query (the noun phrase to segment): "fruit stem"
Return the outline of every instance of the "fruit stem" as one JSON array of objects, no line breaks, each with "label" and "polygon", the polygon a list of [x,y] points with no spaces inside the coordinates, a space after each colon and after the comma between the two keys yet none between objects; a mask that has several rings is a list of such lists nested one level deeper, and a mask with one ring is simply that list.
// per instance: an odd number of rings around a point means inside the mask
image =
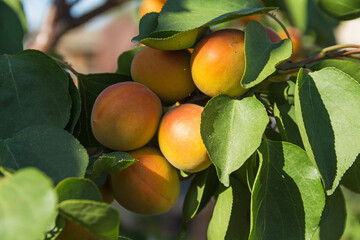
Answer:
[{"label": "fruit stem", "polygon": [[289,33],[284,24],[277,18],[275,14],[267,12],[266,14],[276,21],[282,28],[287,36],[287,38],[291,40],[290,34]]}]

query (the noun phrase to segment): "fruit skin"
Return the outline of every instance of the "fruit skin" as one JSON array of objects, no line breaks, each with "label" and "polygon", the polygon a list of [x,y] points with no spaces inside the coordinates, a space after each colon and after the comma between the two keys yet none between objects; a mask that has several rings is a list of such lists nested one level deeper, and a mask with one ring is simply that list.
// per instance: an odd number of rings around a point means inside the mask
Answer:
[{"label": "fruit skin", "polygon": [[270,27],[264,26],[264,28],[268,36],[271,43],[277,43],[281,41],[283,39],[279,36],[281,35],[279,35],[272,29]]},{"label": "fruit skin", "polygon": [[77,224],[70,220],[66,219],[65,227],[64,228],[60,234],[56,237],[56,240],[100,240],[102,239],[98,237],[86,229]]},{"label": "fruit skin", "polygon": [[197,88],[205,94],[211,97],[224,93],[233,98],[237,97],[247,91],[241,86],[240,82],[243,75],[245,66],[244,43],[244,32],[236,29],[223,29],[210,34],[201,40],[195,47],[191,59],[191,69],[193,79]]},{"label": "fruit skin", "polygon": [[133,80],[142,84],[148,87],[161,98],[160,99],[167,103],[172,103],[188,96],[194,91],[196,87],[192,79],[190,68],[190,61],[191,55],[188,50],[166,51],[155,49],[149,47],[145,47],[138,51],[133,60],[131,66],[131,72]]},{"label": "fruit skin", "polygon": [[162,0],[143,0],[141,4],[140,3],[139,12],[139,16],[141,17],[148,13],[153,12],[160,12],[163,6],[166,1]]},{"label": "fruit skin", "polygon": [[[287,30],[291,38],[293,49],[293,53],[292,58],[293,60],[297,60],[301,57],[302,49],[302,40],[303,36],[301,31],[296,28],[292,26],[291,26],[287,28]],[[286,39],[288,38],[285,32],[284,31],[282,31],[278,33],[282,39]]]},{"label": "fruit skin", "polygon": [[139,161],[133,164],[129,167],[121,171],[111,175],[111,187],[115,198],[120,205],[132,212],[145,215],[157,215],[167,212],[176,202],[178,198],[180,190],[180,183],[177,170],[167,161],[157,148],[144,147],[130,152],[128,153]]},{"label": "fruit skin", "polygon": [[99,142],[109,149],[123,151],[127,151],[139,148],[145,145],[155,135],[160,119],[162,112],[162,107],[160,99],[148,88],[141,84],[134,82],[123,82],[109,86],[100,93],[93,106],[91,117],[91,125],[94,136]]},{"label": "fruit skin", "polygon": [[110,175],[109,175],[106,180],[104,184],[98,188],[101,194],[104,203],[110,204],[114,201],[114,197],[111,189],[110,182]]},{"label": "fruit skin", "polygon": [[201,137],[200,130],[201,114],[203,109],[201,106],[193,104],[183,104],[170,110],[164,115],[161,121],[158,133],[159,146],[166,159],[175,167],[186,172],[198,172],[203,170],[210,166],[211,162]]}]

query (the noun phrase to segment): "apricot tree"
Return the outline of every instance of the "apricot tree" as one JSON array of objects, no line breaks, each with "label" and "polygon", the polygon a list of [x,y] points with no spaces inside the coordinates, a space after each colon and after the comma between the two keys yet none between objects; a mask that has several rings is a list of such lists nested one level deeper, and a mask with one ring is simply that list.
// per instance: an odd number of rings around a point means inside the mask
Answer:
[{"label": "apricot tree", "polygon": [[[118,70],[112,73],[84,74],[72,68],[70,64],[48,53],[23,47],[25,20],[19,1],[0,1],[0,201],[0,235],[3,240],[44,239],[129,239],[119,230],[120,214],[110,203],[116,201],[125,208],[137,214],[161,215],[173,207],[179,196],[181,178],[190,182],[183,200],[182,218],[177,235],[178,239],[186,239],[188,225],[211,201],[215,203],[207,230],[207,239],[340,239],[344,233],[347,212],[343,193],[344,187],[360,194],[360,107],[360,44],[335,45],[334,28],[340,22],[360,17],[360,7],[357,0],[284,1],[278,0],[237,0],[232,1],[204,0],[177,0],[159,1],[161,9],[143,15],[139,21],[139,35],[133,38],[140,46],[121,54],[118,59]],[[109,0],[107,7],[118,4]]]}]

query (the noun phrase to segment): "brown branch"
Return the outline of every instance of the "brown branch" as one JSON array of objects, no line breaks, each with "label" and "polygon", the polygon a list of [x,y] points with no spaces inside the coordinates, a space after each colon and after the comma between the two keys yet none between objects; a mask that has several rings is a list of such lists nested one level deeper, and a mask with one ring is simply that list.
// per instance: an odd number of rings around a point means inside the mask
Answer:
[{"label": "brown branch", "polygon": [[70,13],[72,8],[79,0],[72,2],[74,3],[69,4],[64,0],[55,0],[51,6],[48,13],[47,17],[44,22],[38,33],[31,44],[29,44],[28,48],[37,49],[45,52],[53,49],[56,45],[60,38],[68,31],[81,25],[95,17],[105,12],[110,9],[127,1],[128,0],[107,0],[104,4],[93,10],[75,19]]}]

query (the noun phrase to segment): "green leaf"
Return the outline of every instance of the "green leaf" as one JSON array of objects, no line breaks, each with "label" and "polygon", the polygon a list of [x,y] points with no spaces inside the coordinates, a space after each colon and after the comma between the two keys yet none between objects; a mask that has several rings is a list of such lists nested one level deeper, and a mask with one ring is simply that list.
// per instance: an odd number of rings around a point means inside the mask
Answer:
[{"label": "green leaf", "polygon": [[360,17],[360,2],[357,0],[319,0],[319,6],[327,13],[331,16],[339,20],[349,20],[354,19]]},{"label": "green leaf", "polygon": [[293,105],[285,104],[279,105],[279,107],[276,103],[274,106],[274,114],[277,124],[279,131],[283,141],[286,141],[294,144],[302,148],[304,148],[301,137],[295,118],[295,106]]},{"label": "green leaf", "polygon": [[99,202],[90,200],[66,200],[58,205],[59,211],[62,216],[79,225],[104,240],[117,240],[118,236],[120,221],[120,215],[118,211],[110,206],[104,203]]},{"label": "green leaf", "polygon": [[260,165],[258,174],[256,178],[252,194],[251,207],[251,227],[249,239],[285,239],[310,239],[319,224],[322,212],[325,206],[325,195],[319,172],[313,165],[304,150],[290,143],[284,142],[275,142],[267,140],[262,143],[259,149],[260,159]]},{"label": "green leaf", "polygon": [[341,59],[326,59],[321,61],[320,61],[310,65],[308,67],[312,69],[313,71],[317,71],[327,67],[334,67],[348,74],[352,77],[358,82],[360,83],[360,67],[358,63],[347,60]]},{"label": "green leaf", "polygon": [[9,176],[1,180],[0,187],[0,220],[1,224],[0,231],[1,240],[34,240],[43,239],[46,233],[55,223],[55,219],[57,214],[56,207],[56,194],[53,188],[51,180],[41,172],[34,168],[28,168],[17,171],[13,176]]},{"label": "green leaf", "polygon": [[250,223],[249,215],[250,211],[250,193],[247,187],[241,184],[242,183],[234,178],[230,178],[230,186],[226,187],[220,184],[218,195],[212,217],[209,224],[207,235],[207,239],[212,240],[225,239],[229,239],[247,240],[249,235]]},{"label": "green leaf", "polygon": [[346,172],[343,177],[341,181],[341,184],[347,188],[357,193],[360,193],[360,155],[358,155],[357,158],[353,164]]},{"label": "green leaf", "polygon": [[92,168],[88,169],[87,177],[93,179],[100,177],[103,174],[110,174],[121,171],[122,170],[128,167],[134,163],[138,161],[132,157],[127,153],[123,152],[110,152],[112,153],[105,154],[98,156],[95,157],[95,159],[92,159],[93,163]]},{"label": "green leaf", "polygon": [[336,240],[341,239],[345,229],[346,218],[347,216],[346,211],[345,200],[341,188],[337,188],[333,195],[329,196],[326,207],[323,214],[319,227],[311,240]]},{"label": "green leaf", "polygon": [[22,24],[24,30],[26,31],[27,29],[27,21],[23,7],[21,0],[1,0],[4,2],[13,9],[16,13]]},{"label": "green leaf", "polygon": [[182,224],[178,239],[182,239],[185,237],[187,230],[187,224],[190,220],[194,218],[196,214],[200,212],[214,194],[217,189],[218,183],[215,169],[214,167],[210,167],[196,174],[194,178],[191,182],[191,184],[186,194],[183,205],[182,214]]},{"label": "green leaf", "polygon": [[29,126],[47,124],[64,128],[69,121],[71,106],[71,98],[69,92],[69,82],[65,73],[54,60],[43,53],[33,50],[27,50],[14,55],[4,55],[0,56],[0,116],[2,116],[2,122],[0,126],[0,138],[8,138],[14,135],[16,132]]},{"label": "green leaf", "polygon": [[100,74],[92,74],[86,75],[80,74],[78,77],[78,85],[80,93],[82,110],[80,115],[81,129],[80,133],[79,140],[85,147],[92,147],[101,146],[95,138],[92,133],[91,126],[91,114],[93,105],[98,95],[107,87],[118,82],[131,81],[131,77],[120,74],[114,73],[102,73]]},{"label": "green leaf", "polygon": [[31,166],[38,168],[51,177],[55,184],[68,177],[84,177],[88,161],[88,156],[86,151],[74,137],[65,130],[49,125],[42,125],[40,126],[32,126],[20,131],[11,138],[0,140],[0,165],[14,169],[18,169]]},{"label": "green leaf", "polygon": [[77,178],[71,177],[65,179],[58,183],[55,189],[56,189],[58,196],[58,201],[59,203],[66,200],[73,199],[85,199],[97,201],[102,202],[102,197],[96,184],[92,181],[88,179],[82,178]]},{"label": "green leaf", "polygon": [[246,0],[233,1],[201,0],[197,1],[189,0],[168,0],[165,4],[160,13],[151,13],[144,16],[141,20],[139,26],[139,35],[132,40],[157,48],[161,48],[165,50],[170,50],[185,49],[192,46],[203,34],[207,32],[207,27],[211,26],[237,18],[250,15],[261,13],[275,9],[273,8],[264,8],[260,2],[256,0]]},{"label": "green leaf", "polygon": [[[23,42],[24,32],[23,27],[18,16],[14,10],[6,3],[0,0],[0,54],[13,54],[23,50],[23,45],[22,40]],[[2,64],[1,59],[0,60],[0,64]]]},{"label": "green leaf", "polygon": [[219,179],[225,186],[229,186],[229,175],[236,170],[240,168],[243,164],[254,152],[259,146],[261,142],[262,136],[269,121],[268,116],[264,107],[257,99],[249,97],[241,100],[234,100],[224,94],[220,94],[209,101],[202,112],[201,121],[201,135],[206,148],[212,161],[216,168]]},{"label": "green leaf", "polygon": [[292,51],[292,44],[289,39],[285,39],[278,43],[271,43],[263,26],[259,23],[255,21],[250,21],[247,25],[245,32],[245,69],[243,77],[240,83],[246,88],[250,88],[258,84],[276,71],[276,66],[283,62],[285,60],[291,57]]},{"label": "green leaf", "polygon": [[306,73],[303,69],[299,72],[295,95],[295,107],[296,119],[304,146],[307,153],[310,158],[317,166],[323,178],[326,190],[328,194],[332,194],[347,169],[352,165],[360,151],[360,122],[358,121],[360,114],[360,84],[348,75],[341,71],[335,68],[325,68],[321,70],[313,73]]},{"label": "green leaf", "polygon": [[71,133],[74,133],[76,127],[79,122],[78,121],[80,117],[81,109],[81,101],[79,92],[77,88],[74,83],[73,79],[71,78],[70,74],[66,74],[68,75],[69,83],[69,93],[71,97],[72,103],[71,108],[70,119],[65,128],[65,129]]},{"label": "green leaf", "polygon": [[284,4],[286,5],[286,8],[289,13],[289,17],[292,21],[293,25],[295,26],[303,32],[307,31],[309,14],[308,8],[308,4],[309,0],[299,0],[295,1],[289,0],[284,0]]},{"label": "green leaf", "polygon": [[142,46],[138,46],[132,49],[124,52],[118,57],[117,63],[118,67],[116,71],[116,73],[118,73],[126,76],[131,77],[131,64],[133,59],[137,52],[143,48]]}]

